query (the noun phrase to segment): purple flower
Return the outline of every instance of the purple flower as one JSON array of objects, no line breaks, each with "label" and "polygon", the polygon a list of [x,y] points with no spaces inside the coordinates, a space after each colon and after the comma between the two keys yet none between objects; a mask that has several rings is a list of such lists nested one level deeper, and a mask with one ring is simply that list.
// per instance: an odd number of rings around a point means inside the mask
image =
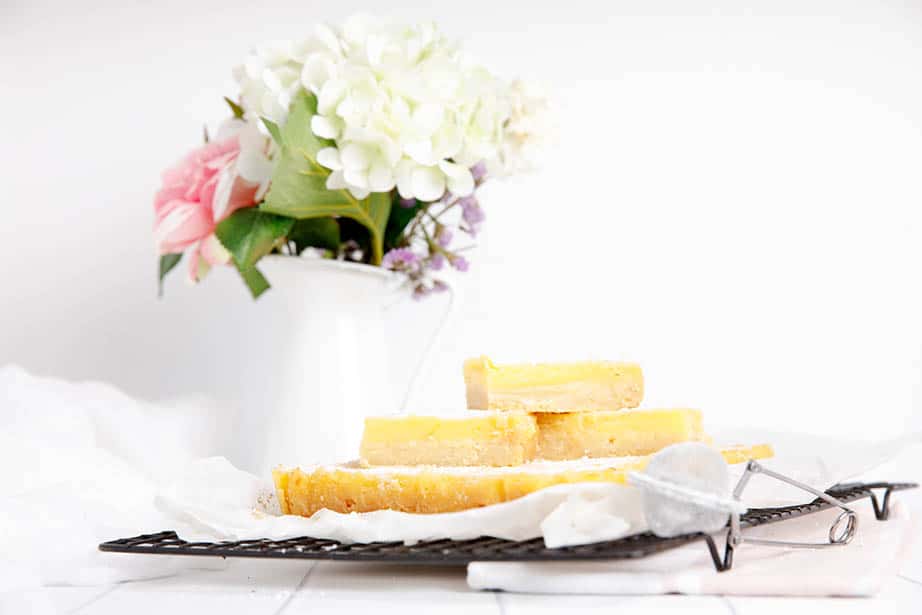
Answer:
[{"label": "purple flower", "polygon": [[469,169],[475,181],[479,181],[485,177],[487,173],[486,165],[482,160]]},{"label": "purple flower", "polygon": [[445,257],[440,253],[435,253],[430,257],[429,262],[429,268],[433,270],[441,270],[445,263]]},{"label": "purple flower", "polygon": [[462,198],[459,202],[462,208],[462,216],[465,222],[474,227],[481,223],[486,218],[476,198],[472,196]]},{"label": "purple flower", "polygon": [[400,198],[398,202],[400,207],[406,208],[410,208],[416,205],[416,198]]},{"label": "purple flower", "polygon": [[412,295],[413,300],[420,300],[426,297],[431,291],[421,284],[414,288]]},{"label": "purple flower", "polygon": [[460,256],[454,256],[451,260],[452,266],[457,270],[461,272],[466,272],[469,268],[469,263],[464,257]]},{"label": "purple flower", "polygon": [[436,241],[440,247],[447,247],[450,243],[453,237],[452,231],[446,227],[442,227],[436,237]]},{"label": "purple flower", "polygon": [[435,280],[433,284],[432,291],[437,293],[444,292],[448,290],[448,285],[441,280]]},{"label": "purple flower", "polygon": [[404,269],[419,262],[419,257],[408,248],[397,248],[391,250],[384,255],[381,264],[382,267],[394,270]]}]

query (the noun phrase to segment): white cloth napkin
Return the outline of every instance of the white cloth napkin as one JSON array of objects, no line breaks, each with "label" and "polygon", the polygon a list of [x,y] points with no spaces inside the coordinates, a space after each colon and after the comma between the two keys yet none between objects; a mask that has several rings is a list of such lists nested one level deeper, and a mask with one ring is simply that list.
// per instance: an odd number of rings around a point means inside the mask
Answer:
[{"label": "white cloth napkin", "polygon": [[[889,521],[877,521],[868,500],[854,504],[859,516],[859,531],[850,545],[812,550],[789,549],[743,544],[737,549],[732,570],[720,573],[716,571],[703,541],[642,559],[605,562],[479,562],[468,565],[467,582],[472,589],[551,594],[605,594],[632,595],[669,593],[776,596],[869,596],[877,593],[884,581],[898,571],[919,529],[902,502],[894,501]],[[804,542],[823,541],[838,511],[828,510],[816,514],[744,531],[745,536]],[[725,533],[721,533],[717,544],[722,546]]]},{"label": "white cloth napkin", "polygon": [[70,383],[35,377],[16,367],[0,367],[0,554],[0,592],[46,585],[96,585],[161,576],[184,569],[224,567],[223,561],[206,558],[156,557],[128,557],[98,552],[97,545],[102,541],[168,527],[172,521],[152,507],[152,500],[159,487],[192,458],[214,453],[222,437],[213,426],[221,423],[205,404],[186,402],[168,406],[141,403],[106,385],[95,383]]}]

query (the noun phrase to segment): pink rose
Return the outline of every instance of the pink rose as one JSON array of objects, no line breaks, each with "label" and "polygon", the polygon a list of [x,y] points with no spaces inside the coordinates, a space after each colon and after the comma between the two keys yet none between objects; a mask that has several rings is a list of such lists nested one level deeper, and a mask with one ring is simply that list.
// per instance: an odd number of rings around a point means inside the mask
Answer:
[{"label": "pink rose", "polygon": [[154,205],[155,215],[154,234],[157,251],[160,255],[182,252],[190,248],[189,269],[190,280],[197,281],[210,265],[227,264],[230,256],[213,235],[216,224],[238,209],[255,205],[261,188],[260,183],[245,180],[236,171],[236,162],[240,154],[240,140],[238,134],[229,137],[208,143],[192,151],[180,162],[162,174],[162,187],[155,196]]}]

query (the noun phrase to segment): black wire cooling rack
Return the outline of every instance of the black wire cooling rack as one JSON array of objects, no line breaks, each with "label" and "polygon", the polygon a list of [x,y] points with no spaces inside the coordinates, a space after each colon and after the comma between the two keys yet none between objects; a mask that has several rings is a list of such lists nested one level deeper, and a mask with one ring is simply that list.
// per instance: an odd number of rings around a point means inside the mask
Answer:
[{"label": "black wire cooling rack", "polygon": [[[717,570],[729,569],[733,559],[721,557],[712,535],[697,533],[668,538],[661,538],[647,532],[611,541],[551,549],[545,547],[542,537],[520,542],[486,537],[469,540],[439,540],[407,545],[401,542],[379,542],[363,544],[345,544],[331,540],[303,537],[275,541],[266,539],[229,542],[188,542],[180,539],[173,530],[110,541],[98,545],[101,551],[123,553],[300,559],[435,565],[461,565],[476,561],[561,561],[625,559],[640,558],[698,541],[705,541]],[[915,483],[842,483],[825,492],[843,503],[870,498],[877,520],[887,520],[892,492],[918,487]],[[741,528],[749,528],[799,517],[830,508],[831,504],[819,498],[807,504],[786,507],[751,509],[741,517]],[[880,499],[875,491],[883,491]]]}]

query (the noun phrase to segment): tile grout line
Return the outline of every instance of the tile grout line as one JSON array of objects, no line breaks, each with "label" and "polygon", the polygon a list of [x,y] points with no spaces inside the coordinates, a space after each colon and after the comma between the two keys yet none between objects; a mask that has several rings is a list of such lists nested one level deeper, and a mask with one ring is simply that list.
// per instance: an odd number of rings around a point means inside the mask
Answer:
[{"label": "tile grout line", "polygon": [[304,587],[315,568],[320,563],[317,561],[313,561],[308,569],[292,592],[273,614],[274,615],[281,615],[283,611],[287,608],[290,603],[294,598]]},{"label": "tile grout line", "polygon": [[896,576],[915,585],[922,586],[922,581],[913,578],[905,575],[903,574],[897,574]]},{"label": "tile grout line", "polygon": [[117,589],[120,585],[116,583],[106,589],[84,603],[68,611],[69,615],[74,615],[84,610],[84,609],[97,602]]},{"label": "tile grout line", "polygon": [[[123,586],[146,583],[150,581],[154,581],[170,577],[176,576],[176,572],[166,573],[167,574],[153,576],[144,578],[119,580],[113,583],[104,590],[83,604],[76,607],[69,611],[67,615],[75,615],[87,607],[97,602]],[[205,568],[189,569],[192,570],[209,570]]]},{"label": "tile grout line", "polygon": [[496,604],[499,610],[499,615],[506,615],[506,609],[504,593],[500,590],[495,590],[493,591]]}]

